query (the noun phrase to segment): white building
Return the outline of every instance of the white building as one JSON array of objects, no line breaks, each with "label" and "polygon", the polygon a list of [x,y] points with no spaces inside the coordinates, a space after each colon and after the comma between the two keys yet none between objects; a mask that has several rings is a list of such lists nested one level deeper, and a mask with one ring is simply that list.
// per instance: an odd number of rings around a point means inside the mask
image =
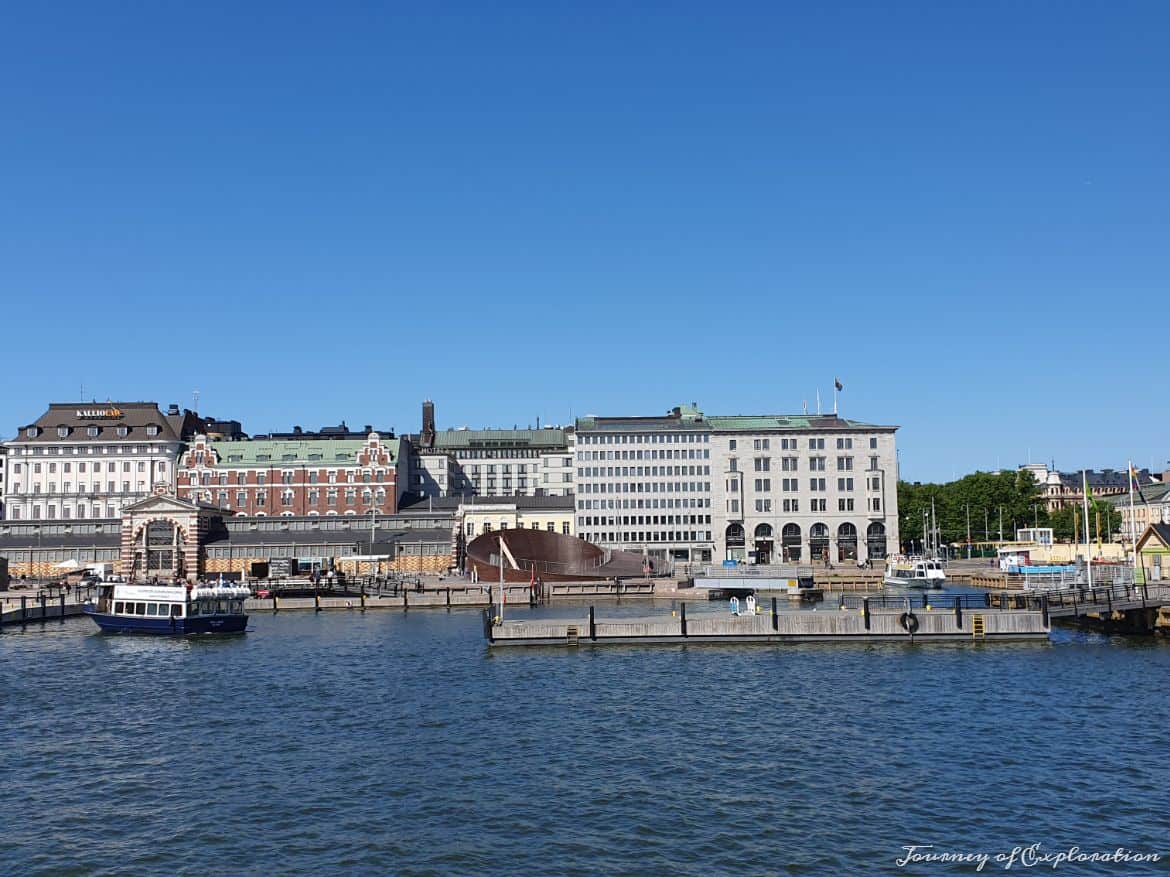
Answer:
[{"label": "white building", "polygon": [[161,483],[174,489],[176,462],[185,439],[199,430],[203,422],[195,413],[172,406],[165,415],[153,402],[111,403],[54,403],[36,422],[20,427],[17,437],[5,443],[6,518],[10,520],[45,520],[119,517],[124,506],[149,495],[153,485]]},{"label": "white building", "polygon": [[826,556],[834,563],[883,558],[898,546],[895,427],[859,423],[832,415],[706,416],[693,405],[676,407],[663,417],[585,417],[576,422],[576,507],[578,535],[598,545],[640,551],[658,561],[702,562],[732,560],[759,563],[822,561]]},{"label": "white building", "polygon": [[435,429],[433,402],[423,403],[423,432],[408,437],[411,447],[408,491],[423,497],[466,496],[504,497],[509,496],[573,496],[573,429],[552,426],[536,429]]},{"label": "white building", "polygon": [[871,559],[880,560],[898,550],[898,527],[895,428],[850,421],[834,415],[772,415],[764,416],[712,416],[707,419],[712,431],[712,451],[719,464],[719,476],[715,481],[714,524],[719,558],[756,563],[815,562],[850,563]]},{"label": "white building", "polygon": [[584,417],[576,422],[576,495],[577,535],[600,546],[639,551],[657,561],[710,561],[716,549],[712,521],[713,484],[718,475],[717,461],[713,461],[711,427],[694,406],[682,406],[661,417]]}]

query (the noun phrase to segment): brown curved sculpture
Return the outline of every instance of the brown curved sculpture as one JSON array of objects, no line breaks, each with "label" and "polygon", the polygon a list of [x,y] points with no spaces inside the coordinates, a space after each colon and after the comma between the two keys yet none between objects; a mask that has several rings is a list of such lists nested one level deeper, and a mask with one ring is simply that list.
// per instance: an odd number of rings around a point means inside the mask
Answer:
[{"label": "brown curved sculpture", "polygon": [[642,556],[619,550],[604,550],[584,540],[571,536],[533,529],[510,529],[482,534],[466,546],[466,566],[468,570],[477,569],[480,581],[499,581],[500,542],[501,536],[519,568],[515,568],[504,558],[504,579],[509,582],[530,582],[533,576],[546,581],[576,581],[640,576],[644,575]]}]

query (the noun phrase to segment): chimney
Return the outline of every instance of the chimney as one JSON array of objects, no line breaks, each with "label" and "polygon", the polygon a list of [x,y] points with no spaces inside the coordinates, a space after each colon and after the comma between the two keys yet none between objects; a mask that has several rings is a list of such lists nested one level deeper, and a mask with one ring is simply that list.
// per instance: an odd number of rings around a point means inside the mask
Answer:
[{"label": "chimney", "polygon": [[420,442],[423,448],[430,448],[434,446],[435,432],[435,418],[434,403],[430,400],[424,400],[422,407],[422,431],[420,437]]},{"label": "chimney", "polygon": [[176,403],[171,403],[168,408],[168,415],[178,415],[180,412],[179,407]]}]

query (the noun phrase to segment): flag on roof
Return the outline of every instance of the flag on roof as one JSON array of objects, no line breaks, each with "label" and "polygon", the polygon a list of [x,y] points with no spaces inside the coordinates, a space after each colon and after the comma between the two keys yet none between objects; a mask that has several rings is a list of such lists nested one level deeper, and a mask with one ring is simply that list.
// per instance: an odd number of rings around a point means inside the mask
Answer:
[{"label": "flag on roof", "polygon": [[834,383],[837,391],[843,391],[843,385],[840,381],[839,378],[835,378]]}]

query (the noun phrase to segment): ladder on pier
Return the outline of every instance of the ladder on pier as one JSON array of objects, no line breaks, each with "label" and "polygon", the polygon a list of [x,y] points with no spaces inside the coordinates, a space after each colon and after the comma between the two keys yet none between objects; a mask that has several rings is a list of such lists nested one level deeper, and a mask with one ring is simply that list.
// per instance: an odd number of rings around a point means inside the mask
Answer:
[{"label": "ladder on pier", "polygon": [[579,646],[579,634],[578,627],[574,626],[568,626],[566,634],[566,644],[570,646]]},{"label": "ladder on pier", "polygon": [[986,619],[984,614],[974,614],[972,617],[972,633],[973,639],[985,639],[986,629]]}]

